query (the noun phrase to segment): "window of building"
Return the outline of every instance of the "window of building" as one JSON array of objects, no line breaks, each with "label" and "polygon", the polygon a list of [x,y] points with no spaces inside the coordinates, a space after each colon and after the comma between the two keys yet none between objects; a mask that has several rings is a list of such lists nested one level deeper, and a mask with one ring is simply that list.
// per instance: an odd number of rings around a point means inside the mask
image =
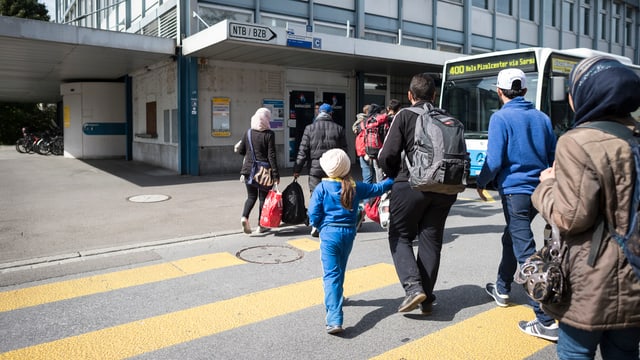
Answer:
[{"label": "window of building", "polygon": [[612,35],[612,41],[617,44],[621,43],[622,18],[622,10],[623,8],[621,4],[617,2],[613,2],[612,17],[611,21],[612,29],[611,33]]},{"label": "window of building", "polygon": [[272,14],[266,14],[262,13],[260,19],[260,23],[272,27],[276,27],[287,28],[289,24],[296,24],[306,26],[308,22],[304,19],[301,19],[292,17],[288,17]]},{"label": "window of building", "polygon": [[201,20],[198,20],[197,31],[201,31],[207,28],[207,25],[211,26],[223,20],[231,20],[250,23],[254,22],[252,12],[242,10],[229,7],[215,6],[202,4],[198,4],[198,13],[197,13]]},{"label": "window of building", "polygon": [[563,30],[572,32],[575,31],[574,10],[574,2],[571,0],[565,0],[562,5],[563,6],[562,13],[562,28]]},{"label": "window of building", "polygon": [[178,109],[172,109],[170,110],[164,110],[164,143],[170,143],[177,144],[179,139],[178,138]]},{"label": "window of building", "polygon": [[586,0],[582,4],[580,8],[580,15],[579,19],[580,23],[580,27],[583,35],[590,36],[592,35],[591,30],[591,21],[592,23],[591,14],[591,8],[590,1]]},{"label": "window of building", "polygon": [[462,53],[463,49],[462,46],[458,45],[439,43],[438,42],[437,50],[455,53]]},{"label": "window of building", "polygon": [[544,18],[545,25],[553,27],[557,27],[558,1],[556,0],[544,0],[545,2],[544,7],[545,5]]},{"label": "window of building", "polygon": [[347,29],[346,22],[344,25],[334,24],[319,22],[314,22],[313,32],[329,34],[341,36],[350,37],[350,38],[354,37],[355,29],[351,24],[348,29]]},{"label": "window of building", "polygon": [[536,2],[532,0],[520,0],[520,15],[521,19],[529,20],[531,21],[535,21],[535,4]]},{"label": "window of building", "polygon": [[496,11],[505,14],[509,15],[513,15],[513,9],[512,0],[496,0]]},{"label": "window of building", "polygon": [[598,25],[600,34],[600,39],[603,40],[607,40],[608,36],[607,27],[607,10],[609,6],[608,0],[601,0],[601,7],[600,7],[598,15],[599,19]]},{"label": "window of building", "polygon": [[397,35],[375,31],[367,30],[365,30],[364,35],[364,39],[377,41],[396,44],[398,39]]},{"label": "window of building", "polygon": [[157,104],[154,100],[153,102],[146,102],[146,127],[145,134],[151,137],[157,137]]},{"label": "window of building", "polygon": [[472,3],[473,6],[485,9],[489,9],[489,0],[473,0]]},{"label": "window of building", "polygon": [[414,47],[431,49],[432,47],[432,41],[421,38],[403,35],[402,38],[402,45]]},{"label": "window of building", "polygon": [[625,40],[626,46],[633,46],[633,18],[635,17],[635,13],[632,7],[627,6],[626,8],[625,23]]}]

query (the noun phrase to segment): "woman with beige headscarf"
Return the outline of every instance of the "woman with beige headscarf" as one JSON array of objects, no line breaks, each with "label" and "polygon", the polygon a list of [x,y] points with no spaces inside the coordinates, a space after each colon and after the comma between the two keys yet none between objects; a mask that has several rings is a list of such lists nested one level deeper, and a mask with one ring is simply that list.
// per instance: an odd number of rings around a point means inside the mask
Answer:
[{"label": "woman with beige headscarf", "polygon": [[[266,108],[259,108],[251,118],[251,127],[243,136],[242,140],[236,147],[238,153],[244,156],[243,165],[240,172],[244,179],[249,179],[254,159],[257,161],[268,162],[272,170],[272,176],[276,184],[279,183],[279,175],[275,144],[275,134],[270,128],[271,114],[270,110]],[[249,216],[257,200],[259,199],[259,207],[258,220],[259,218],[269,189],[249,184],[245,182],[247,193],[247,198],[245,201],[241,219],[241,225],[244,232],[248,234],[252,233],[249,221]],[[256,229],[256,233],[263,233],[269,229],[261,226]]]}]

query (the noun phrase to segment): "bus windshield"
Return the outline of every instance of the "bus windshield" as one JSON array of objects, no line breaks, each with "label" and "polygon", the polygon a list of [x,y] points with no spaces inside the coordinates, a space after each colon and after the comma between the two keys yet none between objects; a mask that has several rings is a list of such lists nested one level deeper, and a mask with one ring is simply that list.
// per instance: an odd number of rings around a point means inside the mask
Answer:
[{"label": "bus windshield", "polygon": [[[471,139],[486,139],[491,115],[501,107],[496,90],[497,73],[481,77],[464,78],[460,77],[455,80],[450,80],[445,82],[442,89],[442,96],[441,107],[446,110],[454,117],[458,119],[464,124],[466,138]],[[526,73],[527,79],[527,92],[524,99],[535,103],[535,96],[537,89],[537,72]]]}]

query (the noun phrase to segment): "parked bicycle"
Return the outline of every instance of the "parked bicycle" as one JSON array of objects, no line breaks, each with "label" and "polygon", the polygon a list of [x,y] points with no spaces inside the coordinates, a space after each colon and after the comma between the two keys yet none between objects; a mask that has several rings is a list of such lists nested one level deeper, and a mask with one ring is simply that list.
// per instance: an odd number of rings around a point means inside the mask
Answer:
[{"label": "parked bicycle", "polygon": [[16,141],[16,150],[21,153],[30,153],[35,152],[44,155],[52,154],[57,155],[63,155],[64,149],[64,142],[62,134],[60,130],[56,130],[52,136],[50,131],[46,131],[39,135],[29,132],[27,128],[23,127],[22,129],[23,137]]}]

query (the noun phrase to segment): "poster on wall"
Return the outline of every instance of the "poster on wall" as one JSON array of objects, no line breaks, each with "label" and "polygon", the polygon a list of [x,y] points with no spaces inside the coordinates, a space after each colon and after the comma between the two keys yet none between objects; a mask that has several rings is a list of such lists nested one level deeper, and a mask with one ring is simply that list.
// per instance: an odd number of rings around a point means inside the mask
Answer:
[{"label": "poster on wall", "polygon": [[283,130],[284,122],[284,100],[270,99],[263,99],[263,107],[268,108],[271,112],[271,120],[270,125],[272,130]]},{"label": "poster on wall", "polygon": [[226,97],[213,97],[212,100],[212,110],[211,114],[212,122],[212,129],[211,133],[212,137],[227,137],[231,135],[230,128],[230,98]]}]

